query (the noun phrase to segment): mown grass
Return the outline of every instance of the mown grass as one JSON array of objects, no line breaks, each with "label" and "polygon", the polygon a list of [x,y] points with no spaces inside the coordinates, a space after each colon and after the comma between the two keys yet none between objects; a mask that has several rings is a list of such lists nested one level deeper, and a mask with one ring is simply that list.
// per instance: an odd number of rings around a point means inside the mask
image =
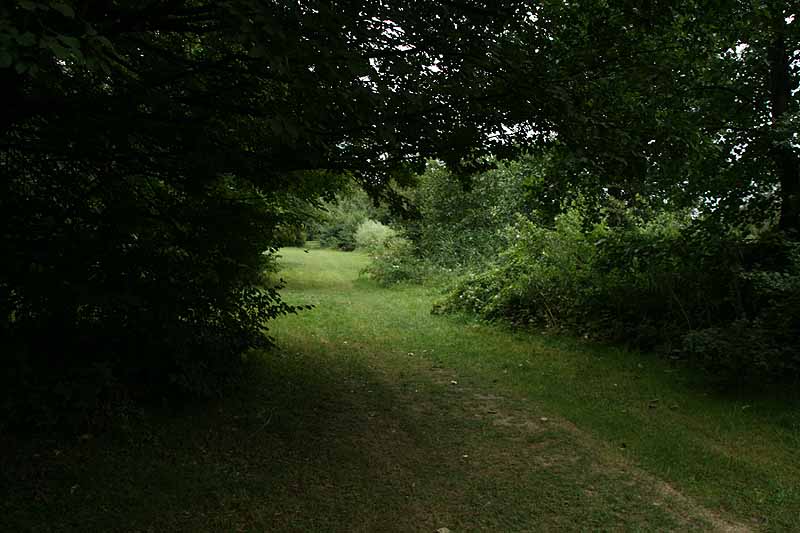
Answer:
[{"label": "mown grass", "polygon": [[103,436],[22,443],[5,439],[0,478],[0,531],[433,531],[442,527],[465,531],[794,529],[800,509],[797,453],[800,442],[800,417],[795,399],[718,394],[695,380],[692,373],[651,357],[477,323],[465,317],[431,316],[434,291],[415,287],[380,288],[359,274],[367,259],[360,254],[286,248],[282,259],[289,303],[317,305],[314,310],[282,319],[271,326],[280,350],[251,356],[251,375],[230,398],[138,419]]},{"label": "mown grass", "polygon": [[[300,347],[321,338],[334,345],[344,342],[369,344],[373,350],[398,357],[410,352],[434,365],[440,365],[462,375],[458,381],[505,392],[536,402],[540,414],[562,416],[619,452],[620,456],[671,484],[700,503],[753,527],[787,531],[800,527],[800,463],[796,459],[800,446],[800,404],[795,391],[719,392],[696,372],[651,356],[577,341],[521,332],[460,318],[430,316],[429,310],[437,295],[429,290],[406,286],[378,291],[364,278],[352,282],[352,290],[324,300],[319,311],[291,319],[291,327],[280,331],[284,343]],[[288,266],[285,276],[290,280],[289,300],[318,302],[319,295],[306,291],[306,270],[315,270],[318,276],[331,276],[331,286],[344,282],[332,268],[317,268],[310,265],[344,260],[323,250],[308,258],[287,249],[286,258],[299,264]],[[353,254],[346,259],[351,271],[359,269],[362,259]],[[347,326],[359,314],[364,322]],[[314,284],[325,285],[319,278]]]}]

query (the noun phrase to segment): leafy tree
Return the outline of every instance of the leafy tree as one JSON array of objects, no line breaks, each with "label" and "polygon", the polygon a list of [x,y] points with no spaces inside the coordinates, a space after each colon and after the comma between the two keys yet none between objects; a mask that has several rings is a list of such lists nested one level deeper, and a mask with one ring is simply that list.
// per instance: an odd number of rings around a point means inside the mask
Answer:
[{"label": "leafy tree", "polygon": [[410,169],[435,155],[458,163],[471,144],[478,153],[486,150],[468,102],[449,90],[461,84],[469,69],[435,74],[429,69],[442,47],[467,57],[480,54],[480,39],[500,29],[498,25],[470,22],[469,9],[461,16],[436,3],[334,2],[263,3],[250,1],[70,2],[17,0],[0,6],[0,79],[4,88],[4,112],[0,120],[0,217],[2,221],[0,291],[5,413],[27,418],[31,409],[51,414],[43,397],[54,399],[50,406],[76,405],[81,412],[97,410],[120,395],[137,394],[166,384],[193,391],[213,391],[220,375],[235,367],[241,351],[268,343],[262,332],[266,320],[294,309],[282,303],[275,289],[261,288],[260,279],[281,229],[296,222],[300,205],[335,193],[345,170],[376,196],[390,179],[401,184]]},{"label": "leafy tree", "polygon": [[398,232],[390,227],[374,220],[368,219],[361,223],[356,232],[356,243],[358,248],[369,253],[373,253],[381,251],[385,246],[388,241],[397,237]]},{"label": "leafy tree", "polygon": [[388,221],[389,212],[385,207],[377,206],[361,188],[351,187],[342,188],[330,202],[324,202],[312,216],[314,221],[310,223],[313,238],[318,240],[321,246],[351,251],[355,249],[357,245],[356,235],[359,227],[362,223],[370,219]]},{"label": "leafy tree", "polygon": [[595,2],[545,2],[533,11],[534,23],[513,29],[518,44],[510,54],[496,58],[497,94],[502,94],[508,117],[506,124],[516,132],[518,143],[555,144],[559,149],[561,170],[550,178],[568,184],[555,187],[577,189],[596,196],[606,194],[631,204],[652,199],[678,206],[688,205],[715,212],[729,223],[770,220],[780,203],[779,227],[790,232],[798,229],[797,189],[800,152],[797,141],[798,85],[800,81],[798,3],[778,1],[744,2],[729,0],[714,3],[687,1],[640,4]]},{"label": "leafy tree", "polygon": [[296,223],[306,202],[331,197],[349,174],[374,196],[394,197],[389,182],[402,185],[431,158],[439,159],[458,175],[490,167],[488,156],[513,157],[528,148],[556,145],[567,186],[544,187],[610,196],[631,205],[642,198],[710,208],[733,221],[745,211],[764,221],[779,199],[781,227],[790,232],[798,227],[797,121],[797,3],[723,0],[711,6],[693,1],[615,4],[548,0],[534,6],[522,0],[381,1],[307,0],[285,3],[247,0],[105,1],[17,0],[0,5],[0,80],[4,89],[4,112],[0,118],[0,218],[2,222],[0,288],[2,341],[12,383],[33,384],[41,371],[53,379],[38,380],[44,390],[88,374],[92,383],[170,382],[205,389],[219,368],[232,367],[243,348],[261,345],[263,320],[289,311],[275,292],[257,287],[270,258],[261,253],[278,243],[280,229]]},{"label": "leafy tree", "polygon": [[416,242],[418,255],[439,266],[450,268],[464,268],[481,264],[492,259],[507,244],[503,230],[514,221],[516,213],[527,212],[529,203],[526,199],[528,189],[540,176],[538,159],[528,158],[521,161],[506,163],[496,163],[496,168],[471,176],[465,188],[464,176],[455,175],[440,163],[430,162],[425,173],[420,176],[418,185],[409,193],[418,211],[418,217],[406,219],[404,223],[408,234]]}]

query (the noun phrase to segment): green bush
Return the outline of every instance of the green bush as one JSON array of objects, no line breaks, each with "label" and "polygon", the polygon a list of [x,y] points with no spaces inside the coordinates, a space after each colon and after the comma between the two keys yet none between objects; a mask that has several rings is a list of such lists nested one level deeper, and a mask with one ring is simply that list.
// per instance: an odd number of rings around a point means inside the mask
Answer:
[{"label": "green bush", "polygon": [[501,254],[496,264],[480,274],[469,274],[440,305],[441,310],[467,309],[490,319],[504,318],[516,323],[545,325],[551,327],[579,326],[587,311],[578,303],[592,290],[593,267],[596,253],[595,243],[607,235],[607,227],[598,224],[588,233],[583,232],[583,219],[578,210],[571,210],[557,218],[554,229],[543,228],[520,216],[515,225],[507,230],[510,248]]},{"label": "green bush", "polygon": [[[604,222],[589,225],[577,207],[557,217],[553,228],[545,228],[521,217],[511,230],[513,242],[493,266],[466,276],[436,308],[443,311],[464,309],[491,320],[501,319],[520,324],[558,328],[647,349],[682,353],[717,376],[726,379],[800,376],[800,255],[797,244],[780,239],[773,242],[717,231],[683,214],[663,212],[644,222],[628,212],[623,224],[612,227]],[[770,265],[763,264],[763,258],[771,258]]]},{"label": "green bush", "polygon": [[413,201],[419,210],[420,218],[407,221],[406,234],[415,244],[418,255],[431,265],[460,272],[483,265],[493,260],[508,244],[505,228],[514,221],[517,213],[526,211],[524,184],[536,170],[527,162],[507,163],[498,163],[498,167],[472,177],[467,188],[464,181],[451,173],[439,163],[432,162],[420,178],[418,187],[410,193]]},{"label": "green bush", "polygon": [[372,261],[363,271],[383,285],[390,285],[405,282],[418,282],[426,277],[428,265],[415,255],[415,249],[412,241],[399,234],[386,238],[382,246],[372,252]]},{"label": "green bush", "polygon": [[360,225],[368,219],[378,220],[385,217],[385,210],[374,206],[372,201],[362,189],[347,189],[336,196],[333,201],[325,203],[311,226],[311,232],[309,236],[319,240],[320,246],[326,248],[334,248],[346,251],[353,251],[357,246],[356,233]]},{"label": "green bush", "polygon": [[683,351],[701,362],[716,374],[731,377],[755,376],[767,379],[793,377],[800,377],[800,242],[780,241],[769,246],[771,253],[762,255],[764,247],[755,242],[752,256],[757,253],[759,257],[785,257],[784,265],[766,269],[760,264],[750,270],[741,272],[740,277],[748,309],[741,317],[729,323],[688,332],[684,338]]},{"label": "green bush", "polygon": [[482,268],[493,260],[509,243],[513,236],[504,230],[515,220],[517,212],[526,210],[525,184],[537,170],[531,158],[520,162],[508,163],[497,163],[497,167],[472,177],[468,185],[437,162],[430,162],[424,174],[420,176],[418,186],[406,193],[420,215],[395,221],[403,227],[402,238],[391,237],[387,247],[366,246],[373,256],[373,263],[366,271],[383,283],[410,282],[435,282]]},{"label": "green bush", "polygon": [[138,177],[117,180],[112,187],[95,191],[91,176],[41,173],[36,178],[7,182],[0,203],[2,220],[16,230],[3,238],[4,250],[13,250],[0,267],[0,351],[4,370],[0,375],[0,424],[47,424],[51,422],[81,423],[111,410],[125,398],[217,393],[237,372],[243,351],[271,344],[264,327],[271,318],[295,310],[281,301],[276,288],[263,288],[263,272],[273,265],[270,251],[279,224],[277,199],[272,203],[256,196],[250,183],[226,177],[188,194],[161,180]]},{"label": "green bush", "polygon": [[363,222],[364,218],[360,215],[356,213],[334,213],[329,216],[324,224],[320,226],[316,233],[321,247],[326,248],[333,248],[345,251],[351,251],[356,248],[355,233],[359,225]]},{"label": "green bush", "polygon": [[279,247],[300,247],[304,245],[307,239],[307,234],[305,228],[300,224],[286,224],[278,227],[276,231],[276,245]]},{"label": "green bush", "polygon": [[361,223],[356,230],[355,239],[357,248],[372,253],[380,253],[384,247],[387,240],[398,237],[397,231],[379,222],[368,219]]}]

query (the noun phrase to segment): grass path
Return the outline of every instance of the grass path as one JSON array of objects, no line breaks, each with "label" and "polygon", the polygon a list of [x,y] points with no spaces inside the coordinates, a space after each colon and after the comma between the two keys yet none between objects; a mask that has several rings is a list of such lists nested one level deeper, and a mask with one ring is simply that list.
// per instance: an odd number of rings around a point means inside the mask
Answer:
[{"label": "grass path", "polygon": [[373,427],[389,427],[390,441],[363,446],[364,450],[383,450],[395,463],[422,457],[436,460],[412,465],[384,481],[400,491],[405,484],[434,475],[411,499],[414,503],[392,520],[405,520],[403,531],[445,526],[455,530],[619,529],[790,530],[798,526],[798,448],[800,425],[797,410],[778,400],[723,398],[693,386],[681,371],[638,355],[506,331],[495,327],[429,315],[434,296],[422,288],[379,289],[357,275],[366,260],[360,255],[318,250],[284,250],[284,262],[290,302],[317,304],[316,310],[281,322],[275,332],[282,346],[299,358],[313,357],[320,368],[345,367],[355,375],[367,375],[372,394],[354,387],[355,406],[363,404]]},{"label": "grass path", "polygon": [[223,401],[132,422],[130,428],[68,444],[55,441],[18,461],[0,460],[0,531],[333,531],[352,532],[461,531],[701,531],[797,530],[800,507],[798,451],[800,447],[800,416],[795,399],[721,397],[691,382],[689,373],[640,355],[506,330],[452,317],[432,316],[429,311],[435,295],[423,288],[382,289],[358,275],[367,258],[357,253],[290,249],[281,251],[288,302],[317,305],[313,311],[281,319],[271,327],[281,350],[254,359],[253,371],[238,393]]}]

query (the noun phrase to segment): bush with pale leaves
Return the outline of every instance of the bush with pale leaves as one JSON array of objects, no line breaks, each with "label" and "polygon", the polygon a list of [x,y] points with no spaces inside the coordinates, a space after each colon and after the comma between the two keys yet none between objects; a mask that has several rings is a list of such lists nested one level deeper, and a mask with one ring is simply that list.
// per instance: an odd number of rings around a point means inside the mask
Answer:
[{"label": "bush with pale leaves", "polygon": [[356,230],[355,239],[357,248],[372,253],[376,253],[382,250],[388,240],[397,236],[397,232],[393,229],[375,220],[368,219],[361,223]]}]

